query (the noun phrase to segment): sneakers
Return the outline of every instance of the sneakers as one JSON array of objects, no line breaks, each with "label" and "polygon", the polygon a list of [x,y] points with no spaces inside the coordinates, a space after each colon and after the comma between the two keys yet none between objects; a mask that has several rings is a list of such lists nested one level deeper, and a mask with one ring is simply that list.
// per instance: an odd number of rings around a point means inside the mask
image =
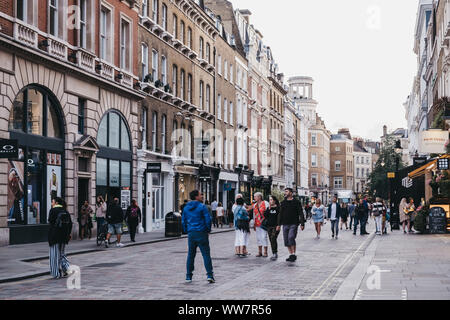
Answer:
[{"label": "sneakers", "polygon": [[289,258],[286,259],[286,262],[295,262],[297,257],[294,255],[290,255]]},{"label": "sneakers", "polygon": [[109,246],[108,241],[105,241],[105,248],[109,248]]},{"label": "sneakers", "polygon": [[192,278],[190,277],[186,277],[185,283],[192,283]]},{"label": "sneakers", "polygon": [[208,283],[212,284],[216,282],[214,278],[215,277],[210,276],[209,275],[207,279]]},{"label": "sneakers", "polygon": [[117,247],[121,248],[125,246],[125,245],[121,243],[117,243],[116,246]]},{"label": "sneakers", "polygon": [[335,239],[338,240],[338,235],[336,235]]},{"label": "sneakers", "polygon": [[332,234],[332,238],[336,237],[334,236],[336,235]]},{"label": "sneakers", "polygon": [[276,261],[278,259],[278,255],[277,254],[273,254],[272,258],[271,256],[271,261]]}]

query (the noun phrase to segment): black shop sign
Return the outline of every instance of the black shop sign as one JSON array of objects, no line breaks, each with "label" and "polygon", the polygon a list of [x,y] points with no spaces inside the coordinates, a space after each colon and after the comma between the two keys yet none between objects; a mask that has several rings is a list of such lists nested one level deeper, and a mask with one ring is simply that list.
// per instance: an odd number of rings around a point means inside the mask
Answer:
[{"label": "black shop sign", "polygon": [[17,159],[19,155],[18,148],[18,140],[0,139],[0,158],[13,159]]},{"label": "black shop sign", "polygon": [[147,172],[150,173],[161,173],[162,171],[162,163],[148,163],[147,166]]},{"label": "black shop sign", "polygon": [[430,210],[429,221],[429,225],[430,233],[433,234],[445,234],[446,232],[447,224],[446,213],[444,209],[439,207],[435,207]]}]

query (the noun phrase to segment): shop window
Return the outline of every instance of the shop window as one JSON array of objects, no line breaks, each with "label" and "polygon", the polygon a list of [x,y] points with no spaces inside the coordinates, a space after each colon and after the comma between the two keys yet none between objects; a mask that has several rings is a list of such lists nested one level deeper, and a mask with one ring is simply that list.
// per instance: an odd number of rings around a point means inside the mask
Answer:
[{"label": "shop window", "polygon": [[[80,134],[84,134],[85,122],[85,116],[86,100],[79,98],[78,107],[78,133]],[[51,120],[49,116],[49,123],[50,121]]]},{"label": "shop window", "polygon": [[96,173],[96,182],[98,186],[107,186],[107,159],[105,159],[97,158]]},{"label": "shop window", "polygon": [[110,160],[109,163],[109,186],[114,187],[119,187],[120,185],[120,161],[116,160]]}]

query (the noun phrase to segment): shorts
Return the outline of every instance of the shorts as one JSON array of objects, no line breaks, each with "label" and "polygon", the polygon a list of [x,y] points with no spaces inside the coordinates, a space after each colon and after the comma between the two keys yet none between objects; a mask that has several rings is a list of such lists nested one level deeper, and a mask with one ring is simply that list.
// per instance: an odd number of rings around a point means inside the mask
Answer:
[{"label": "shorts", "polygon": [[248,244],[249,233],[241,230],[236,230],[235,237],[235,247],[242,246],[247,246]]},{"label": "shorts", "polygon": [[122,223],[117,223],[119,224],[109,224],[108,227],[108,233],[110,234],[121,235],[123,233],[122,230]]},{"label": "shorts", "polygon": [[286,247],[295,246],[296,244],[296,239],[298,231],[298,225],[284,225],[283,228],[284,243]]}]

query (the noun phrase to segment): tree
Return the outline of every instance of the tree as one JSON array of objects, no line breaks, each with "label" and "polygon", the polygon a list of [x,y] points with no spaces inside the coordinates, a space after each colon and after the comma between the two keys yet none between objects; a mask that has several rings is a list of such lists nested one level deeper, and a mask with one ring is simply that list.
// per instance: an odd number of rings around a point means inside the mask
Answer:
[{"label": "tree", "polygon": [[396,172],[397,168],[397,160],[398,162],[398,170],[404,168],[404,166],[401,155],[395,152],[396,142],[393,136],[388,136],[385,140],[384,144],[380,152],[380,156],[376,164],[374,169],[369,177],[369,181],[368,185],[369,189],[369,194],[373,197],[379,197],[383,199],[388,199],[389,195],[389,180],[387,176],[389,172]]}]

